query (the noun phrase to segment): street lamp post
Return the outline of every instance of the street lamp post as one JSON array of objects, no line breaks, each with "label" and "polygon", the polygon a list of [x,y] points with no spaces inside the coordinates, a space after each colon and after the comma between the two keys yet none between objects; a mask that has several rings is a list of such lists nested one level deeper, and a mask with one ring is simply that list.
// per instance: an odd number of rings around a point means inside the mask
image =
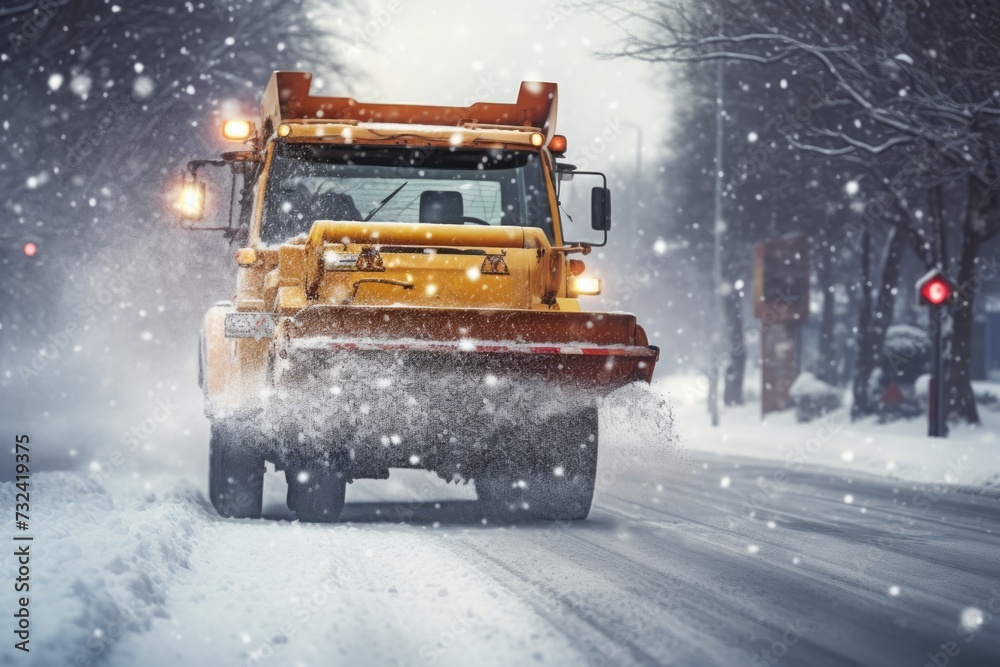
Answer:
[{"label": "street lamp post", "polygon": [[723,208],[722,192],[723,186],[723,147],[724,133],[723,128],[724,102],[723,98],[724,86],[724,60],[720,58],[717,62],[716,132],[715,163],[714,221],[713,228],[713,274],[715,326],[712,335],[712,357],[709,368],[709,393],[708,400],[712,426],[718,426],[720,422],[719,405],[719,380],[720,370],[716,366],[724,356],[723,333],[726,324],[723,300],[722,254]]}]

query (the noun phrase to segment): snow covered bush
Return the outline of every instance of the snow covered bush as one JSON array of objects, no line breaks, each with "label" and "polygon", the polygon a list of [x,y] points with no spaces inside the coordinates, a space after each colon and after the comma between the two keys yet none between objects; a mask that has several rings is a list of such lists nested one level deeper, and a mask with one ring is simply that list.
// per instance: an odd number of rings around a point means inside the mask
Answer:
[{"label": "snow covered bush", "polygon": [[929,398],[931,381],[932,377],[930,373],[924,373],[918,377],[914,383],[914,394],[916,399],[926,404]]},{"label": "snow covered bush", "polygon": [[818,379],[811,373],[806,372],[799,375],[790,389],[790,397],[796,409],[796,419],[800,422],[809,422],[841,407],[841,398],[840,391],[835,387]]},{"label": "snow covered bush", "polygon": [[985,388],[974,387],[976,397],[977,405],[982,408],[995,411],[1000,411],[1000,397],[995,392]]},{"label": "snow covered bush", "polygon": [[887,328],[883,352],[883,368],[887,381],[899,384],[912,384],[922,373],[926,372],[930,359],[932,343],[929,336],[923,329],[909,325],[894,325]]},{"label": "snow covered bush", "polygon": [[926,388],[921,399],[920,388],[916,386],[919,380],[929,369],[932,344],[929,335],[921,328],[910,325],[894,325],[887,328],[880,365],[873,371],[868,384],[869,400],[881,422],[918,416],[926,411]]}]

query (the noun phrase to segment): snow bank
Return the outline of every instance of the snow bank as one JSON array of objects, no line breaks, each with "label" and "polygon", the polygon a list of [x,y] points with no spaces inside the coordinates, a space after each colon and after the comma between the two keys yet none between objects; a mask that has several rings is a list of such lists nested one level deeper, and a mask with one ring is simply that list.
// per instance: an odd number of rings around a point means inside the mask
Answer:
[{"label": "snow bank", "polygon": [[[0,654],[0,664],[39,667],[169,665],[368,665],[507,665],[512,653],[562,665],[586,662],[572,638],[556,632],[534,608],[476,565],[486,559],[456,538],[471,528],[494,531],[478,524],[456,528],[442,511],[444,524],[391,525],[312,525],[295,522],[221,520],[187,481],[161,477],[142,484],[133,480],[103,488],[88,484],[81,473],[39,473],[32,478],[33,526],[30,654],[15,654],[9,642]],[[8,482],[0,486],[4,507],[13,507],[14,486]],[[4,587],[15,566],[11,548],[4,562]],[[378,494],[369,500],[388,502]]]},{"label": "snow bank", "polygon": [[697,389],[705,384],[697,377],[672,376],[657,379],[653,389],[674,402],[681,437],[680,444],[689,449],[719,454],[784,461],[791,466],[814,465],[879,475],[907,481],[981,487],[985,486],[1000,487],[1000,411],[983,406],[980,413],[983,423],[980,427],[953,425],[948,439],[927,438],[926,418],[904,419],[882,424],[871,418],[851,423],[847,406],[808,423],[798,423],[792,410],[771,414],[762,420],[758,402],[751,400],[747,405],[723,409],[719,428],[710,427],[703,391]]},{"label": "snow bank", "polygon": [[811,397],[824,397],[833,394],[837,394],[838,390],[831,385],[818,379],[811,373],[806,372],[799,375],[790,388],[789,393],[792,399],[797,399]]},{"label": "snow bank", "polygon": [[811,373],[806,372],[799,375],[790,388],[789,395],[795,407],[797,421],[802,422],[809,422],[823,415],[834,411],[841,406],[841,392],[835,387],[817,378]]},{"label": "snow bank", "polygon": [[[130,494],[112,496],[105,489],[74,473],[47,473],[34,475],[31,482],[32,515],[31,572],[31,653],[18,656],[17,664],[43,666],[93,664],[127,634],[147,630],[154,618],[166,616],[166,589],[179,571],[188,567],[188,558],[194,546],[197,521],[193,521],[192,504],[204,502],[193,486],[176,482],[164,492],[154,492],[151,483],[135,489]],[[13,482],[0,484],[0,497],[8,522],[16,491]],[[4,578],[17,569],[12,550],[8,550],[4,560]],[[12,591],[13,585],[4,581],[3,588]]]}]

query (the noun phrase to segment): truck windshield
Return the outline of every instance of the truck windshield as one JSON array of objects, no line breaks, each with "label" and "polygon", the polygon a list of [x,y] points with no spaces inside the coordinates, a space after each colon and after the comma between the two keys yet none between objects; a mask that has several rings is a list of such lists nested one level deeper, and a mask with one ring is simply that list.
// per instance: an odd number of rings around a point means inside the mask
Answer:
[{"label": "truck windshield", "polygon": [[539,227],[553,241],[552,222],[539,153],[524,151],[469,149],[436,149],[279,143],[275,147],[268,179],[260,236],[264,244],[277,244],[308,232],[315,220],[361,221],[395,190],[400,190],[371,217],[372,221],[441,224],[483,224]]}]

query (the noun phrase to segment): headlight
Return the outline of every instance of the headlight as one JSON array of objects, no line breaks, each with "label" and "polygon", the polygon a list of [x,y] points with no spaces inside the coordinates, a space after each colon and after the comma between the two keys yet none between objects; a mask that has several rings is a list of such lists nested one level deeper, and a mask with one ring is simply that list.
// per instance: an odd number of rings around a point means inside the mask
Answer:
[{"label": "headlight", "polygon": [[254,130],[254,125],[248,120],[228,120],[223,123],[222,128],[222,133],[225,139],[232,141],[244,141],[250,138]]},{"label": "headlight", "polygon": [[182,184],[179,197],[177,202],[177,206],[182,218],[189,220],[199,220],[203,217],[205,205],[206,188],[204,182],[192,181],[187,181]]},{"label": "headlight", "polygon": [[569,292],[571,297],[586,295],[598,295],[602,292],[603,286],[601,279],[587,276],[574,276],[569,279]]},{"label": "headlight", "polygon": [[257,262],[257,255],[254,248],[242,248],[236,251],[235,258],[238,265],[242,267],[246,267],[251,266]]}]

